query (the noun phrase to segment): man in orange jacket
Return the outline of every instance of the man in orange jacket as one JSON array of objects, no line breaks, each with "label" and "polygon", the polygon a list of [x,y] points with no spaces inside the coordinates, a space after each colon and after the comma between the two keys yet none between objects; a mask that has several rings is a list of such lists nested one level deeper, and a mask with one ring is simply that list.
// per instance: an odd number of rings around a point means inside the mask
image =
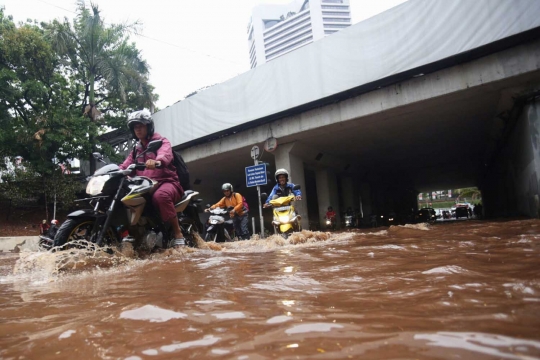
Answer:
[{"label": "man in orange jacket", "polygon": [[222,184],[222,190],[225,196],[220,201],[213,205],[209,209],[205,209],[206,212],[211,209],[220,208],[225,208],[234,207],[230,212],[230,216],[233,221],[235,232],[239,239],[247,240],[249,239],[248,220],[248,211],[244,205],[243,201],[243,197],[241,194],[233,192],[233,186],[229,183]]}]

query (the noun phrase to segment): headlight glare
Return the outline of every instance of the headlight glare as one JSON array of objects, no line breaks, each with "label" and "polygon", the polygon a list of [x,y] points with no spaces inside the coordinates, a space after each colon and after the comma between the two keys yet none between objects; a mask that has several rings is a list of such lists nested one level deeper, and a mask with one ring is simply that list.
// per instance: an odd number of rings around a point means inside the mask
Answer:
[{"label": "headlight glare", "polygon": [[102,175],[100,176],[92,177],[90,181],[88,183],[86,189],[87,194],[94,196],[98,195],[101,193],[105,183],[110,177],[110,175]]}]

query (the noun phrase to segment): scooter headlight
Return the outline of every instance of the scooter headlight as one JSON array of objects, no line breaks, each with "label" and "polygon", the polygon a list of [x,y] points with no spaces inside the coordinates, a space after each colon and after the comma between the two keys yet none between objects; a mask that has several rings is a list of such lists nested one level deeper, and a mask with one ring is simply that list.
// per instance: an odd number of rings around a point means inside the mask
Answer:
[{"label": "scooter headlight", "polygon": [[330,220],[326,220],[326,224],[329,225],[331,223]]},{"label": "scooter headlight", "polygon": [[98,195],[102,192],[104,185],[106,182],[110,177],[110,175],[99,175],[101,176],[96,176],[91,178],[87,185],[86,189],[86,193],[92,196],[94,196]]},{"label": "scooter headlight", "polygon": [[285,223],[289,222],[290,219],[289,216],[279,216],[279,220],[281,223]]}]

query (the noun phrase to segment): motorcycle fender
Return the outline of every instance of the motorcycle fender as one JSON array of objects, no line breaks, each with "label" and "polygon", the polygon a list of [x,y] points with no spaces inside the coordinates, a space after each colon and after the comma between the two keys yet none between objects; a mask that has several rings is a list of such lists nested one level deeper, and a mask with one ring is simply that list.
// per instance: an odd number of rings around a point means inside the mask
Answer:
[{"label": "motorcycle fender", "polygon": [[91,209],[80,209],[82,210],[77,210],[67,215],[69,216],[66,217],[70,218],[89,217],[96,218],[106,216],[105,214],[97,214]]},{"label": "motorcycle fender", "polygon": [[288,223],[289,224],[284,224],[280,225],[280,232],[283,233],[287,232],[288,230],[293,229],[293,228],[292,224]]}]

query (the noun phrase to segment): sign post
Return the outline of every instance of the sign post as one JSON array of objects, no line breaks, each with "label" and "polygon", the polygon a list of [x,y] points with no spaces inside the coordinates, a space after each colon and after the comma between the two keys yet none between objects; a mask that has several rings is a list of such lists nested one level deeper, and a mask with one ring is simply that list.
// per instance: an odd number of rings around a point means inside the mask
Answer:
[{"label": "sign post", "polygon": [[246,186],[248,187],[257,186],[258,201],[260,218],[261,234],[260,238],[264,238],[264,227],[262,211],[261,194],[260,189],[260,185],[266,185],[267,181],[266,164],[263,163],[259,165],[258,161],[259,153],[259,149],[256,145],[251,148],[251,156],[254,161],[255,166],[250,166],[245,168],[246,176]]}]

